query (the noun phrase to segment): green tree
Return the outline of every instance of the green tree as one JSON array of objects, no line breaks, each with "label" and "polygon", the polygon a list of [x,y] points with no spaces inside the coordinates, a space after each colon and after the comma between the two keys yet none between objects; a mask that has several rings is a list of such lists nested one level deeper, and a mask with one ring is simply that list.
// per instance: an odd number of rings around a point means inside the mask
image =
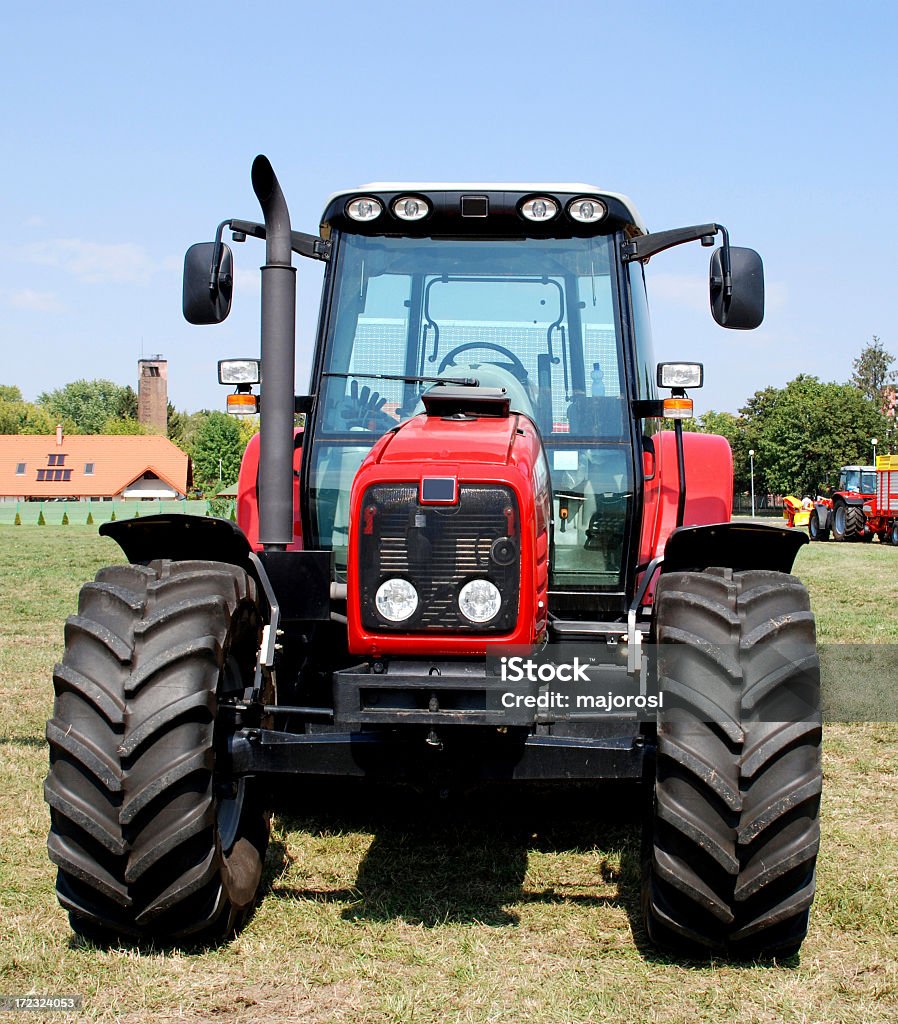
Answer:
[{"label": "green tree", "polygon": [[110,417],[104,423],[100,433],[106,435],[143,435],[149,433],[145,426],[139,423],[136,419],[129,417],[125,418],[115,417]]},{"label": "green tree", "polygon": [[886,388],[895,382],[898,374],[889,368],[895,361],[895,357],[885,350],[879,337],[873,334],[872,342],[863,348],[859,357],[853,361],[853,371],[850,383],[862,393],[879,410],[883,410]]},{"label": "green tree", "polygon": [[742,444],[755,450],[755,488],[781,494],[812,495],[836,485],[841,465],[869,463],[871,438],[876,436],[882,422],[882,416],[854,385],[821,382],[814,376],[800,375],[781,389],[767,388],[755,394],[741,411],[745,426]]},{"label": "green tree", "polygon": [[11,385],[0,385],[0,401],[5,402],[23,402],[23,397],[21,391],[17,386]]},{"label": "green tree", "polygon": [[190,450],[193,462],[193,473],[196,484],[204,490],[217,490],[220,484],[229,485],[236,482],[244,446],[239,425],[235,419],[222,412],[210,412],[198,429]]},{"label": "green tree", "polygon": [[62,422],[70,432],[89,434],[100,434],[108,420],[136,415],[136,395],[130,387],[119,385],[107,379],[88,380],[82,379],[68,384],[61,388],[38,396],[38,404],[58,422]]},{"label": "green tree", "polygon": [[[7,399],[0,397],[0,434],[49,434],[55,431],[56,421],[44,410],[31,403],[25,402],[20,399]],[[2,389],[8,393],[20,392],[16,389]]]},{"label": "green tree", "polygon": [[711,410],[701,416],[698,422],[702,432],[720,435],[726,438],[730,445],[733,454],[734,472],[734,490],[738,492],[749,491],[751,483],[749,450],[751,446],[746,435],[746,423],[744,418],[731,413]]},{"label": "green tree", "polygon": [[194,413],[189,413],[181,411],[176,411],[174,417],[169,412],[168,425],[168,437],[184,451],[192,454],[193,447],[201,429],[205,422],[212,413],[208,410],[201,410]]}]

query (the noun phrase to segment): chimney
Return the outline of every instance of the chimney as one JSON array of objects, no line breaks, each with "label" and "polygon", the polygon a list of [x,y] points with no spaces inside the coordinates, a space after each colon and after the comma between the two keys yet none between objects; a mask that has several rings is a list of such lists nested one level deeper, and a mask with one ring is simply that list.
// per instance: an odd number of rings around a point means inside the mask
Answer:
[{"label": "chimney", "polygon": [[62,446],[63,442],[63,427],[60,423],[56,428],[56,442],[57,446]]},{"label": "chimney", "polygon": [[163,435],[167,434],[167,362],[160,354],[140,359],[138,363],[138,422],[155,432]]}]

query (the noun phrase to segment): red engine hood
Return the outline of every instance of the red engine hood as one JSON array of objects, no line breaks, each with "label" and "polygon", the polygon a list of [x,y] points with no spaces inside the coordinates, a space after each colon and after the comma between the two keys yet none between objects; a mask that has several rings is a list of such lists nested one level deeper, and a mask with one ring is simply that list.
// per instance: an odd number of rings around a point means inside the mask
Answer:
[{"label": "red engine hood", "polygon": [[[370,454],[377,464],[413,463],[420,466],[423,455],[427,457],[431,472],[435,461],[441,464],[470,462],[482,465],[505,465],[510,461],[512,449],[522,419],[515,415],[504,417],[477,417],[474,423],[470,417],[458,419],[434,416],[420,415],[408,421],[398,429],[386,435]],[[528,421],[524,421],[529,428],[533,426]]]},{"label": "red engine hood", "polygon": [[[348,609],[349,649],[354,653],[380,656],[385,654],[424,655],[483,655],[490,646],[532,644],[545,628],[547,610],[550,489],[548,468],[537,428],[527,417],[521,415],[448,417],[421,414],[380,439],[367,456],[352,483],[349,538]],[[393,632],[363,626],[360,611],[359,559],[364,530],[363,503],[367,488],[384,483],[421,484],[419,501],[426,507],[423,480],[450,477],[457,482],[456,494],[464,485],[500,484],[514,491],[519,511],[519,614],[515,625],[506,632],[490,634],[453,634],[451,630]]]}]

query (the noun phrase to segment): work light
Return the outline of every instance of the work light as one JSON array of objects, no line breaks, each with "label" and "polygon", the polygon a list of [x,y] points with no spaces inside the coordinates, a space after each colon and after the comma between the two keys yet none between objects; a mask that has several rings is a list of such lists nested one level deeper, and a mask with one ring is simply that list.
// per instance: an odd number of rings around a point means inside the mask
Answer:
[{"label": "work light", "polygon": [[397,218],[407,221],[415,221],[423,219],[430,211],[429,204],[422,198],[411,196],[403,196],[396,199],[392,204],[392,211]]},{"label": "work light", "polygon": [[547,197],[534,197],[524,202],[521,208],[521,213],[526,219],[536,222],[544,222],[550,220],[555,217],[558,211],[558,205],[554,199]]},{"label": "work light", "polygon": [[369,222],[377,218],[383,212],[383,205],[376,197],[360,197],[351,201],[347,204],[346,211],[347,215],[352,219],[358,222]]},{"label": "work light", "polygon": [[578,198],[569,204],[567,210],[571,218],[581,223],[594,223],[599,221],[607,214],[607,208],[603,202],[597,198]]}]

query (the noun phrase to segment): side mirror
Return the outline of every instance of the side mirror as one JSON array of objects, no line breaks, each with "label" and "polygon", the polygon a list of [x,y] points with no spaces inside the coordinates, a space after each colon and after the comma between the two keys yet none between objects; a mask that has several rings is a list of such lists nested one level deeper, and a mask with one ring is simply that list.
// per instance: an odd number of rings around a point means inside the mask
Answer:
[{"label": "side mirror", "polygon": [[184,266],[182,304],[184,318],[191,324],[202,325],[221,323],[230,313],[233,288],[233,257],[229,246],[223,243],[208,242],[194,244],[186,252]]},{"label": "side mirror", "polygon": [[724,285],[723,248],[718,248],[712,253],[710,264],[710,298],[712,315],[720,326],[731,329],[748,330],[758,327],[764,319],[764,284],[763,265],[760,255],[752,249],[729,246],[730,262],[731,294],[727,296]]}]

